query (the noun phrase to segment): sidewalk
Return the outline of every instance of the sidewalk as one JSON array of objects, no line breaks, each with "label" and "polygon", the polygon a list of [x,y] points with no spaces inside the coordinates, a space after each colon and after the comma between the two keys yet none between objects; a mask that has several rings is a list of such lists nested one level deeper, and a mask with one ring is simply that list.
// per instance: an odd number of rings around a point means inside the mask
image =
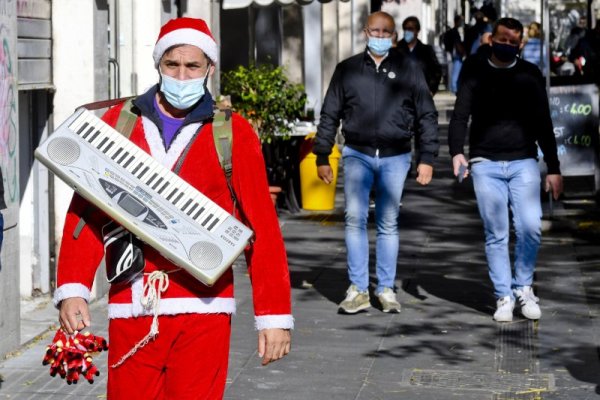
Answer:
[{"label": "sidewalk", "polygon": [[[235,266],[238,311],[233,321],[229,375],[225,398],[232,400],[438,399],[493,400],[518,399],[595,399],[600,393],[600,364],[598,356],[598,318],[600,311],[600,215],[594,203],[572,201],[555,204],[552,221],[547,218],[536,278],[536,289],[541,301],[543,315],[539,322],[524,320],[516,311],[514,323],[497,324],[492,319],[495,304],[485,262],[483,234],[470,179],[459,185],[451,176],[447,148],[443,145],[431,186],[421,188],[411,176],[407,182],[401,213],[401,239],[397,281],[399,298],[403,307],[401,314],[383,314],[375,299],[371,310],[353,316],[337,314],[337,305],[343,298],[348,285],[344,239],[342,192],[338,187],[336,209],[328,213],[281,214],[280,219],[287,246],[293,289],[292,293],[296,328],[293,333],[293,352],[283,360],[262,368],[256,349],[250,284],[242,264]],[[73,387],[48,375],[48,368],[40,365],[44,349],[52,337],[48,333],[44,338],[33,340],[16,355],[0,362],[0,398],[36,399],[105,398],[106,355],[102,354],[94,359],[103,373],[92,386],[84,381]],[[106,302],[105,298],[92,306],[95,334],[106,335]],[[55,319],[55,311],[45,311],[46,318]],[[445,142],[446,130],[442,125],[439,137]],[[374,240],[374,226],[370,225],[370,233]],[[41,325],[49,320],[39,317]]]}]

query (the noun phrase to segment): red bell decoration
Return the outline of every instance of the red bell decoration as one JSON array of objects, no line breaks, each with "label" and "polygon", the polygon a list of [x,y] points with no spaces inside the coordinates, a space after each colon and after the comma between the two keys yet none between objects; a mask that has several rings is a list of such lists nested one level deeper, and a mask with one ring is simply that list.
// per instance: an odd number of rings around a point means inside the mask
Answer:
[{"label": "red bell decoration", "polygon": [[50,375],[53,377],[57,375],[66,380],[68,384],[76,384],[82,375],[90,383],[94,383],[94,377],[100,374],[97,367],[92,362],[92,353],[95,353],[108,350],[108,343],[104,338],[94,335],[89,332],[83,333],[76,331],[71,336],[61,329],[58,329],[51,344],[47,348],[42,363],[44,365],[50,365]]}]

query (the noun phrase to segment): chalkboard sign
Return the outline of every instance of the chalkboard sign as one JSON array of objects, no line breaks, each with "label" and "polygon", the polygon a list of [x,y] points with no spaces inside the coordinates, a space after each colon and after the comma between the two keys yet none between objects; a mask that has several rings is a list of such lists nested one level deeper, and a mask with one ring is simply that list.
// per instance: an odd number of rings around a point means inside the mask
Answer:
[{"label": "chalkboard sign", "polygon": [[595,84],[586,84],[582,85],[556,86],[550,88],[549,97],[550,110],[553,123],[562,176],[582,176],[595,175],[596,171],[598,151],[598,120],[599,114],[598,105],[599,101],[598,88]]}]

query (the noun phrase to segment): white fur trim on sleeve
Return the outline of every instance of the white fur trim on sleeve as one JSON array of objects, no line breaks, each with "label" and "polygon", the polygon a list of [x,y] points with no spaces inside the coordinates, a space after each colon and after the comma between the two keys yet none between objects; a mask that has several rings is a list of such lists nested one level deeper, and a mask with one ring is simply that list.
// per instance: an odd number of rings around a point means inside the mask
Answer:
[{"label": "white fur trim on sleeve", "polygon": [[267,329],[271,328],[290,329],[294,329],[294,318],[290,313],[285,315],[273,315],[255,316],[255,326],[257,330]]},{"label": "white fur trim on sleeve", "polygon": [[57,288],[54,294],[53,304],[58,308],[58,304],[64,299],[74,297],[79,297],[84,298],[88,303],[90,298],[90,289],[84,285],[79,283],[67,283],[69,284],[64,284]]}]

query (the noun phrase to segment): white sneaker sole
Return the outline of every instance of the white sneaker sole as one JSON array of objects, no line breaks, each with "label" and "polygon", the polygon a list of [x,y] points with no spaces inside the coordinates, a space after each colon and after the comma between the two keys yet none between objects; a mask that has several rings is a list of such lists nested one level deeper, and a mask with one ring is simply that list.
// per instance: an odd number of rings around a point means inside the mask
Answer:
[{"label": "white sneaker sole", "polygon": [[344,314],[355,314],[361,311],[363,311],[371,307],[371,305],[369,304],[364,304],[355,309],[349,310],[342,307],[340,307],[338,308],[338,312]]}]

